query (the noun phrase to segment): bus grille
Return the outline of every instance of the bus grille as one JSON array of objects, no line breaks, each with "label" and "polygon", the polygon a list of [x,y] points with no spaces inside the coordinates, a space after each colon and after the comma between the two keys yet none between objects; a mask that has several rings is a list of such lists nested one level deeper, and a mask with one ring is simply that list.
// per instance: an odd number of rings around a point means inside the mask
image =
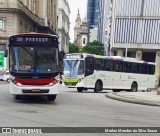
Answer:
[{"label": "bus grille", "polygon": [[64,82],[65,85],[71,86],[75,86],[77,83],[78,82],[70,83],[68,82]]}]

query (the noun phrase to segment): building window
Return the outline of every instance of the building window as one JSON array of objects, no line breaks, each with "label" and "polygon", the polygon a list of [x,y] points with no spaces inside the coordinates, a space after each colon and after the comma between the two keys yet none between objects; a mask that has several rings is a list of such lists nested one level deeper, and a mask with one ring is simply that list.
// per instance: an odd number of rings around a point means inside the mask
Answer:
[{"label": "building window", "polygon": [[4,51],[6,49],[6,45],[0,44],[0,51]]},{"label": "building window", "polygon": [[33,11],[35,15],[36,13],[36,1],[34,0],[33,7],[34,8]]},{"label": "building window", "polygon": [[83,38],[83,44],[86,44],[86,40],[87,39]]},{"label": "building window", "polygon": [[4,30],[5,28],[5,20],[4,19],[0,19],[0,30]]},{"label": "building window", "polygon": [[0,4],[4,3],[5,0],[0,0]]},{"label": "building window", "polygon": [[29,10],[31,10],[31,6],[32,4],[30,0],[29,1]]},{"label": "building window", "polygon": [[27,0],[25,0],[24,3],[26,6],[27,4]]}]

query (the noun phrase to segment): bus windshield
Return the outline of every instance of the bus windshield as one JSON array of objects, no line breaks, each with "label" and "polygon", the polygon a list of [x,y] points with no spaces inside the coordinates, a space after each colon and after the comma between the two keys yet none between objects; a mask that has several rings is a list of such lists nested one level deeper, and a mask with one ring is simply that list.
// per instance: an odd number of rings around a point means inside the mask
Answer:
[{"label": "bus windshield", "polygon": [[70,75],[75,76],[84,74],[84,61],[82,60],[77,60],[79,59],[75,60],[64,60],[64,75],[68,76],[72,76]]},{"label": "bus windshield", "polygon": [[51,46],[28,46],[22,45],[20,46],[11,46],[10,49],[10,70],[11,72],[20,73],[53,73],[58,72],[58,49]]}]

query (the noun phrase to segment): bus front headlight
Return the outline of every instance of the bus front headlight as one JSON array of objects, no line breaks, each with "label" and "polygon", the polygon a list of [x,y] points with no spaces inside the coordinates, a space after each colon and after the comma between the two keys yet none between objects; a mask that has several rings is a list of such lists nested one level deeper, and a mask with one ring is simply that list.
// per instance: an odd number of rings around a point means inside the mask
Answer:
[{"label": "bus front headlight", "polygon": [[22,84],[17,82],[14,80],[12,80],[12,83],[18,86],[22,86]]},{"label": "bus front headlight", "polygon": [[83,79],[82,77],[81,79],[79,79],[77,83],[81,82]]},{"label": "bus front headlight", "polygon": [[60,81],[56,80],[55,81],[49,84],[48,86],[53,86],[55,85]]}]

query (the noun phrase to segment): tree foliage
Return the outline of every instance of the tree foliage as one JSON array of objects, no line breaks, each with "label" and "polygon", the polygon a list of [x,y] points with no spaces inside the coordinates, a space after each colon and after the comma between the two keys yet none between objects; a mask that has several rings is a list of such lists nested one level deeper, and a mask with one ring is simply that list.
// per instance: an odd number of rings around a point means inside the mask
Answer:
[{"label": "tree foliage", "polygon": [[79,47],[74,43],[70,43],[69,46],[69,53],[78,53],[79,51]]},{"label": "tree foliage", "polygon": [[83,48],[83,52],[86,53],[94,54],[99,55],[104,55],[104,44],[98,41],[95,41],[87,43],[87,45]]}]

